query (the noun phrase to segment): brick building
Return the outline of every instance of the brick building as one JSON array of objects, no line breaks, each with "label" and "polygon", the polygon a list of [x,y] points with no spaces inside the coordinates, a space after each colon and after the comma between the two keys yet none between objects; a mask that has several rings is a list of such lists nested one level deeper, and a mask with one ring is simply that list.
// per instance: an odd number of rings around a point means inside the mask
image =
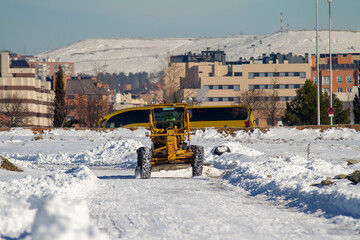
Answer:
[{"label": "brick building", "polygon": [[[360,61],[360,54],[332,54],[332,92],[339,94],[340,93],[352,92],[353,87],[359,85]],[[323,91],[330,92],[330,88],[329,59],[329,54],[320,54],[319,64],[320,84]],[[317,84],[316,71],[316,55],[312,55],[311,68],[311,79]]]}]

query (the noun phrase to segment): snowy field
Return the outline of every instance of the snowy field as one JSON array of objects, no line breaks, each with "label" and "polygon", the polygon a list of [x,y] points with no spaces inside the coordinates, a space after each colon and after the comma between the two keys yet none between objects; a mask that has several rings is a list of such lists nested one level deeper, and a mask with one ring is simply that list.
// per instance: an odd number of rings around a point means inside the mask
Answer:
[{"label": "snowy field", "polygon": [[[347,160],[360,160],[360,133],[350,129],[330,129],[322,132],[311,129],[299,130],[287,128],[272,128],[266,134],[256,130],[251,134],[241,131],[232,136],[221,134],[213,129],[197,131],[191,142],[205,147],[205,161],[211,165],[205,167],[201,177],[191,178],[191,169],[154,172],[151,179],[136,179],[133,174],[136,163],[136,149],[142,146],[150,146],[150,140],[145,137],[145,129],[134,130],[118,129],[113,131],[67,130],[56,129],[42,134],[35,134],[29,129],[16,128],[6,132],[0,132],[0,154],[24,170],[21,174],[0,169],[0,239],[10,240],[87,239],[360,239],[360,185],[335,176],[342,174],[348,175],[360,169],[360,163],[348,165]],[[213,155],[214,147],[226,144],[232,151],[219,156]],[[334,184],[324,186],[320,183],[327,179]]]}]

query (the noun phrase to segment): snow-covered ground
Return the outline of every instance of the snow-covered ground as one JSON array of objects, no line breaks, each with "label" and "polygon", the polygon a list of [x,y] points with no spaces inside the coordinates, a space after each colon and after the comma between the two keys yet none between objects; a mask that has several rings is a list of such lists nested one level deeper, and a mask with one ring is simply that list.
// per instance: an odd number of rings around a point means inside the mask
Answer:
[{"label": "snow-covered ground", "polygon": [[[167,66],[168,60],[170,55],[184,54],[190,51],[194,53],[199,53],[209,48],[212,50],[224,50],[227,56],[227,61],[238,61],[240,57],[248,59],[252,56],[256,58],[264,53],[268,54],[273,52],[286,54],[290,52],[303,56],[307,53],[311,54],[316,52],[316,34],[315,30],[302,30],[298,31],[286,31],[263,35],[240,35],[224,37],[204,38],[195,38],[155,39],[89,39],[73,43],[60,48],[55,49],[36,55],[40,58],[47,58],[58,59],[75,63],[75,72],[94,74],[94,66],[106,66],[106,71],[111,73],[148,72],[148,73],[161,71]],[[332,53],[360,53],[360,31],[340,30],[332,30]],[[328,30],[321,30],[319,33],[319,53],[328,53]]]},{"label": "snow-covered ground", "polygon": [[[201,177],[191,178],[191,169],[172,171],[152,172],[152,179],[135,179],[134,174],[137,147],[150,145],[149,139],[145,137],[145,129],[134,130],[118,129],[112,131],[68,130],[56,129],[37,135],[28,129],[16,128],[6,132],[0,132],[0,154],[24,170],[21,174],[0,169],[0,239],[37,239],[201,239],[358,239],[360,235],[360,187],[347,179],[336,179],[335,175],[348,174],[360,169],[360,164],[348,165],[347,160],[360,160],[360,133],[350,129],[330,129],[323,132],[311,129],[299,130],[287,128],[272,128],[267,134],[256,130],[250,134],[239,130],[234,137],[219,133],[214,129],[198,130],[191,143],[205,146],[205,161],[213,164],[205,167]],[[214,147],[226,144],[232,151],[219,156],[213,155]],[[328,178],[334,183],[324,187],[319,183]]]}]

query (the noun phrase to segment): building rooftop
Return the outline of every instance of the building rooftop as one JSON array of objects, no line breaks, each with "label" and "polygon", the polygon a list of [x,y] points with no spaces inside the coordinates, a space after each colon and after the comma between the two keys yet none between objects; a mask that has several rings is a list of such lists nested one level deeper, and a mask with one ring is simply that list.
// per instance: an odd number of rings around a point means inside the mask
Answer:
[{"label": "building rooftop", "polygon": [[27,61],[23,60],[12,60],[10,66],[10,68],[30,68],[29,63],[28,65]]},{"label": "building rooftop", "polygon": [[105,89],[96,87],[96,82],[90,79],[68,79],[66,85],[66,93],[69,94],[89,95],[99,94],[104,95],[109,95],[109,92]]}]

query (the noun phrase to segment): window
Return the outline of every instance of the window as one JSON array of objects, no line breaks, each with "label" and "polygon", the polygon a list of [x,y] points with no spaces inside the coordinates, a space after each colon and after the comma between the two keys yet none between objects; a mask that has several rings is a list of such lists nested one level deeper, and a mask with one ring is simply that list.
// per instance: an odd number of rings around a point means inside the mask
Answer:
[{"label": "window", "polygon": [[267,118],[267,125],[268,125],[272,126],[273,124],[271,118]]},{"label": "window", "polygon": [[234,85],[234,91],[240,91],[240,85]]},{"label": "window", "polygon": [[300,78],[306,78],[306,72],[300,72]]},{"label": "window", "polygon": [[74,99],[74,95],[67,95],[67,99],[70,99],[68,100],[73,99]]},{"label": "window", "polygon": [[350,83],[351,85],[352,81],[352,76],[346,76],[346,83]]},{"label": "window", "polygon": [[212,76],[214,75],[211,73],[209,73],[210,78]]},{"label": "window", "polygon": [[149,121],[148,115],[149,117],[149,111],[147,110],[134,110],[136,111],[132,111],[124,112],[120,114],[114,116],[109,119],[106,126],[107,128],[112,127],[112,128],[117,127],[119,127],[134,123],[145,123]]},{"label": "window", "polygon": [[313,80],[316,85],[317,82],[317,75],[316,77],[315,75]]},{"label": "window", "polygon": [[322,90],[323,92],[327,92],[330,93],[330,88],[323,88]]},{"label": "window", "polygon": [[351,87],[347,87],[346,90],[346,92],[350,93],[351,91],[352,93],[352,88]]},{"label": "window", "polygon": [[323,76],[322,79],[322,84],[325,85],[329,85],[330,84],[330,80],[329,76]]},{"label": "window", "polygon": [[337,92],[342,92],[342,88],[337,88]]},{"label": "window", "polygon": [[239,107],[231,107],[227,108],[205,108],[191,109],[190,120],[191,121],[217,121],[236,120],[244,120],[248,119],[248,110],[247,108]]},{"label": "window", "polygon": [[242,72],[234,72],[234,76],[242,76]]},{"label": "window", "polygon": [[342,83],[342,76],[337,76],[337,83]]}]

